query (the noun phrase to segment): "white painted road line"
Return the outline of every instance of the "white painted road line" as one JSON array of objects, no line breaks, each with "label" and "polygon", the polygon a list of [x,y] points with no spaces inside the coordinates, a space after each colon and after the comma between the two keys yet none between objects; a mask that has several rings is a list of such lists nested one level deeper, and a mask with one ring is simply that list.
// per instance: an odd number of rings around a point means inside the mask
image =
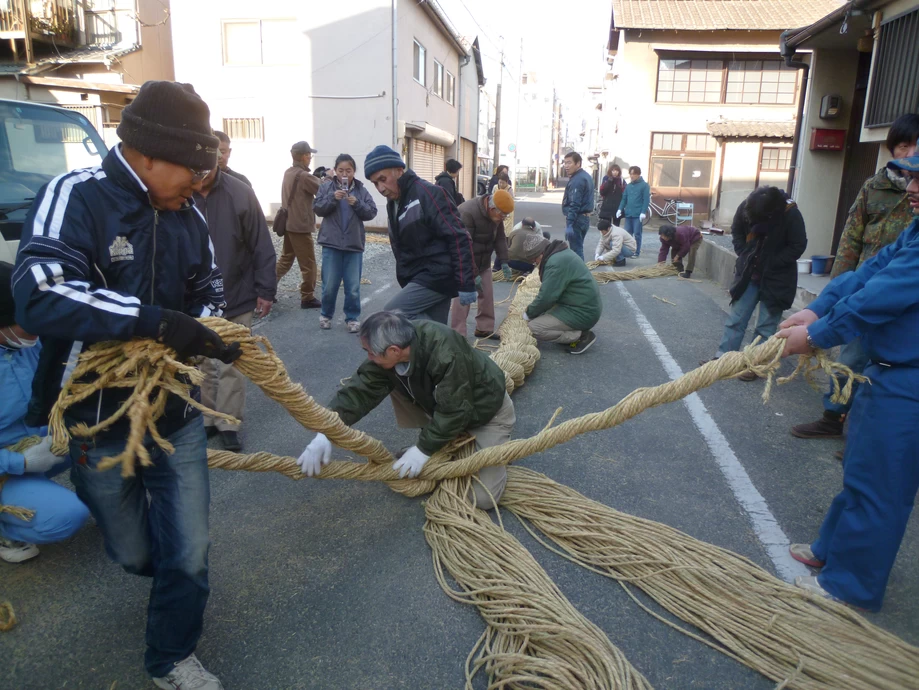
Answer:
[{"label": "white painted road line", "polygon": [[[772,514],[766,501],[756,488],[726,439],[697,394],[693,393],[682,400],[689,412],[693,422],[703,437],[736,498],[751,520],[755,532],[775,566],[778,576],[791,583],[795,576],[811,574],[805,566],[792,559],[789,553],[789,540]],[[683,372],[622,282],[617,282],[616,286],[631,309],[642,332],[646,337],[671,380],[679,378]]]},{"label": "white painted road line", "polygon": [[392,280],[384,285],[378,288],[370,295],[361,299],[361,307],[364,307],[372,298],[385,291],[389,289],[393,285]]}]

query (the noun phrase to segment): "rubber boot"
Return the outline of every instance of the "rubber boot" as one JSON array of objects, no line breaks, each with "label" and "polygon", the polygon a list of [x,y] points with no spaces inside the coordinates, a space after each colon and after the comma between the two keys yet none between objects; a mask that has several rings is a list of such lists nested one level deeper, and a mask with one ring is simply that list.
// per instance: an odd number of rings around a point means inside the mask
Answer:
[{"label": "rubber boot", "polygon": [[845,415],[828,411],[824,411],[822,418],[814,422],[797,425],[792,428],[791,433],[795,437],[807,439],[824,438],[842,438]]}]

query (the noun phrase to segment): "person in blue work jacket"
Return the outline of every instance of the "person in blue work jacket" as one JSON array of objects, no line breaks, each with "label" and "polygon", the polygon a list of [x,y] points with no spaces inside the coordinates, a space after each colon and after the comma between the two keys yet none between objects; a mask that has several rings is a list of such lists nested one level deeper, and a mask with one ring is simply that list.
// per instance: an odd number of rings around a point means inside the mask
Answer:
[{"label": "person in blue work jacket", "polygon": [[583,246],[585,238],[589,228],[589,217],[594,205],[594,189],[593,178],[582,167],[582,157],[576,152],[569,152],[564,158],[564,166],[569,179],[565,189],[562,204],[562,210],[566,220],[566,241],[572,251],[584,260]]},{"label": "person in blue work jacket", "polygon": [[[189,84],[148,80],[124,111],[117,132],[122,143],[110,150],[98,168],[74,171],[54,178],[39,191],[24,223],[13,283],[17,322],[26,330],[52,342],[64,341],[69,368],[83,350],[98,342],[138,338],[157,339],[182,359],[199,356],[231,363],[240,355],[238,342],[228,345],[195,317],[220,316],[225,305],[222,274],[217,267],[207,225],[193,198],[217,163],[218,139],[212,133],[209,108]],[[129,420],[125,417],[88,439],[71,440],[72,480],[79,497],[90,509],[101,530],[108,555],[129,573],[152,578],[147,620],[145,667],[157,687],[173,690],[222,690],[222,683],[202,666],[195,654],[209,595],[208,554],[209,481],[205,430],[201,413],[171,393],[156,429],[175,449],[168,455],[148,434],[143,441],[153,463],[124,478],[117,470],[97,471],[101,459],[116,456],[125,449]],[[68,428],[80,422],[93,426],[115,413],[133,392],[127,389],[103,389],[68,408],[64,420]],[[38,377],[47,383],[62,382],[68,371],[39,371]]]},{"label": "person in blue work jacket", "polygon": [[630,181],[624,191],[616,214],[616,218],[625,217],[624,229],[635,238],[637,247],[636,257],[640,256],[642,244],[643,224],[650,206],[650,185],[642,178],[640,166],[630,166],[629,171]]},{"label": "person in blue work jacket", "polygon": [[[919,487],[919,349],[916,345],[919,321],[919,218],[914,220],[898,239],[853,271],[843,274],[831,282],[810,306],[783,322],[778,336],[786,339],[784,357],[845,344],[860,336],[870,362],[863,372],[872,383],[858,387],[849,416],[849,433],[843,461],[843,490],[834,498],[814,543],[791,545],[792,557],[820,571],[818,575],[796,577],[796,585],[817,594],[871,611],[879,610]],[[912,214],[919,214],[919,154],[893,161],[887,164],[911,177],[907,190]]]},{"label": "person in blue work jacket", "polygon": [[[0,560],[18,564],[39,555],[37,544],[51,543],[69,538],[85,524],[90,512],[74,493],[47,478],[64,470],[69,464],[69,456],[59,457],[52,454],[46,427],[31,427],[24,421],[31,395],[33,379],[41,348],[39,341],[15,324],[11,283],[12,265],[0,261],[0,390],[4,391],[0,399],[0,479],[4,480],[0,489],[0,504],[35,511],[34,517],[27,521],[0,510]],[[8,448],[28,436],[41,436],[41,442],[22,452],[14,452]]]}]

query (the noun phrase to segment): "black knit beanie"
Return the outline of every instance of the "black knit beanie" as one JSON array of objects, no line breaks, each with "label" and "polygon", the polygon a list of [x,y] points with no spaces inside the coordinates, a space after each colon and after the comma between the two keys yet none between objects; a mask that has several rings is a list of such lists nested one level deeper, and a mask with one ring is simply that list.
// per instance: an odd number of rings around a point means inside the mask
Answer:
[{"label": "black knit beanie", "polygon": [[191,84],[165,81],[149,81],[143,84],[133,102],[123,110],[121,122],[116,131],[123,143],[147,156],[164,160],[196,170],[207,170],[216,167],[219,141],[211,130],[209,108],[196,92]]},{"label": "black knit beanie", "polygon": [[15,322],[15,310],[11,282],[13,270],[13,266],[6,262],[0,262],[0,327],[12,326]]}]

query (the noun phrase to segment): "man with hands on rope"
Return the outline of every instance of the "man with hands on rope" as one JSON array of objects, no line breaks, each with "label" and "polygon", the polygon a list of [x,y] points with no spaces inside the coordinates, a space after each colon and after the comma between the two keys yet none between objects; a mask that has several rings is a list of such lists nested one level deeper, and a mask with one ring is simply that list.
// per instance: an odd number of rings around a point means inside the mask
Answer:
[{"label": "man with hands on rope", "polygon": [[[387,395],[391,397],[397,423],[401,428],[421,428],[417,443],[405,451],[392,466],[403,477],[416,478],[431,456],[463,432],[474,436],[477,449],[498,445],[509,440],[516,420],[513,403],[506,392],[504,372],[482,351],[473,348],[464,337],[444,325],[429,321],[410,321],[402,314],[384,311],[372,315],[361,325],[360,340],[369,358],[338,392],[328,407],[339,415],[346,425],[353,425],[377,407]],[[475,504],[482,509],[493,508],[503,492],[507,479],[506,466],[482,468],[472,483]],[[297,460],[302,472],[309,476],[316,476],[331,458],[331,444],[324,434],[318,434]]]},{"label": "man with hands on rope", "polygon": [[[817,576],[796,577],[798,587],[872,611],[878,611],[919,489],[919,354],[915,342],[919,321],[919,217],[896,240],[857,268],[834,279],[810,306],[781,323],[778,336],[787,340],[783,355],[807,354],[815,348],[828,349],[860,337],[869,362],[864,372],[871,384],[858,387],[849,416],[850,431],[843,461],[843,488],[831,505],[813,544],[793,544],[790,552],[795,559],[821,571]],[[919,213],[919,155],[891,161],[889,166],[900,170],[910,178],[907,193],[913,214]]]},{"label": "man with hands on rope", "polygon": [[[218,335],[195,319],[223,313],[223,283],[205,221],[192,199],[217,162],[218,139],[212,134],[209,108],[190,85],[163,81],[146,82],[123,114],[117,133],[123,143],[109,151],[99,168],[74,171],[53,179],[39,192],[26,219],[13,284],[18,324],[41,337],[65,342],[63,358],[49,358],[49,369],[37,374],[58,391],[83,350],[98,342],[154,338],[174,349],[180,359],[199,355],[230,363],[240,355],[238,342],[227,347]],[[108,555],[129,573],[153,578],[147,616],[145,666],[157,687],[173,690],[222,690],[222,683],[201,665],[194,653],[200,635],[209,594],[208,567],[209,486],[206,439],[201,413],[176,395],[168,395],[157,432],[175,448],[169,455],[148,434],[143,441],[153,464],[124,479],[117,471],[97,471],[101,459],[116,456],[125,449],[129,423],[127,417],[98,429],[92,438],[70,440],[71,478],[80,499],[89,507],[101,530]],[[101,424],[121,407],[133,391],[103,389],[68,408],[64,420],[69,429],[81,422],[91,427]]]}]

